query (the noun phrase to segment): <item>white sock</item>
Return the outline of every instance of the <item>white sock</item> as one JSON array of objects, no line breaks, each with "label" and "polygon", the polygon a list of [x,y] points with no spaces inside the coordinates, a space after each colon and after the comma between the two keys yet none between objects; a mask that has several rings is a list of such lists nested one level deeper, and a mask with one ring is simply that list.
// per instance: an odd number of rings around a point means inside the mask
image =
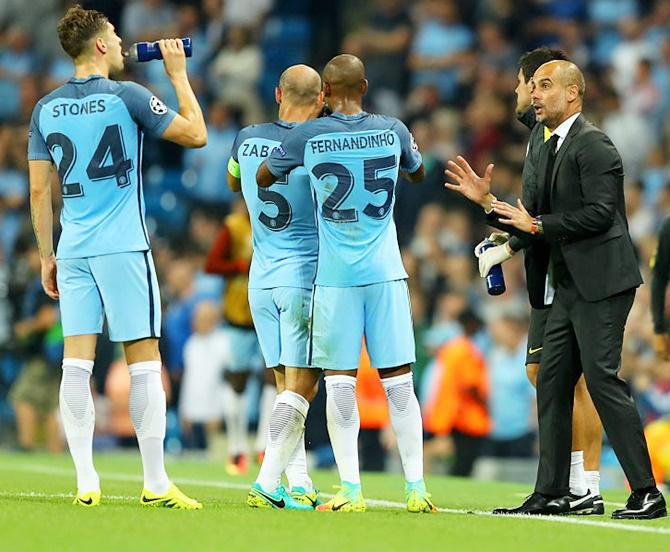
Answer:
[{"label": "white sock", "polygon": [[575,495],[582,496],[587,493],[589,489],[585,477],[583,457],[583,451],[571,451],[571,458],[570,473],[569,480],[570,492]]},{"label": "white sock", "polygon": [[166,398],[161,379],[161,361],[148,361],[128,365],[131,381],[129,400],[129,409],[132,422],[136,431],[144,472],[144,487],[155,494],[162,495],[168,491],[170,484],[164,465],[164,450],[163,446],[166,428]]},{"label": "white sock", "polygon": [[62,367],[63,371],[59,395],[59,406],[64,429],[70,452],[76,471],[78,493],[83,494],[92,491],[100,491],[99,478],[93,463],[93,437],[95,421],[95,411],[90,386],[90,377],[92,373],[94,362],[89,360],[64,358]]},{"label": "white sock", "polygon": [[285,470],[288,481],[289,487],[292,490],[297,487],[302,487],[308,494],[314,490],[313,483],[308,473],[307,466],[307,461],[305,448],[304,431],[302,435],[294,449],[293,453]]},{"label": "white sock", "polygon": [[360,481],[358,447],[358,438],[360,427],[360,419],[356,401],[356,395],[355,391],[356,381],[355,377],[343,375],[325,376],[327,396],[326,408],[328,432],[333,449],[341,481],[359,485]]},{"label": "white sock", "polygon": [[255,447],[256,451],[260,452],[265,450],[267,443],[267,435],[269,422],[276,403],[277,393],[276,386],[269,384],[264,384],[262,390],[259,403],[259,417]]},{"label": "white sock", "polygon": [[585,477],[589,490],[595,495],[600,495],[600,475],[599,471],[595,470],[591,471],[587,470],[588,471],[584,471]]},{"label": "white sock", "polygon": [[268,441],[263,462],[256,481],[266,492],[274,492],[279,484],[281,475],[287,467],[299,442],[304,434],[304,425],[309,406],[309,402],[297,393],[287,390],[278,395],[276,406],[272,413],[268,430]]},{"label": "white sock", "polygon": [[414,390],[412,372],[405,374],[388,378],[382,378],[382,382],[388,401],[391,422],[397,441],[406,481],[415,482],[423,480],[423,431],[420,407]]}]

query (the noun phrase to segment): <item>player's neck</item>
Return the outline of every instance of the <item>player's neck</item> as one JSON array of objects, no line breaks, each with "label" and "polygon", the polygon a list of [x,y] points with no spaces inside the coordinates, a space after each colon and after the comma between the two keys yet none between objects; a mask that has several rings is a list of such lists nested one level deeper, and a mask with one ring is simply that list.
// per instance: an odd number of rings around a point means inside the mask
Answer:
[{"label": "player's neck", "polygon": [[75,78],[86,78],[93,75],[99,75],[105,78],[109,78],[109,69],[103,64],[99,64],[94,60],[87,60],[75,64]]},{"label": "player's neck", "polygon": [[286,105],[281,103],[278,116],[280,120],[288,122],[300,123],[312,118],[314,114],[314,106],[305,106],[299,107]]},{"label": "player's neck", "polygon": [[347,115],[354,115],[363,112],[361,98],[359,97],[355,98],[347,97],[330,97],[328,100],[328,105],[333,112],[338,112]]}]

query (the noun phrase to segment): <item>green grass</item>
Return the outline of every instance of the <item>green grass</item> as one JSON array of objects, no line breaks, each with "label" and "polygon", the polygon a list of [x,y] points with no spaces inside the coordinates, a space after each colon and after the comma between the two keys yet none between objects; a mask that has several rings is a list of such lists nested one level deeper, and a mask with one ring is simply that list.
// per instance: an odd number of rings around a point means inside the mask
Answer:
[{"label": "green grass", "polygon": [[[142,488],[139,455],[101,454],[95,458],[103,483],[103,505],[93,509],[76,508],[70,504],[75,475],[68,456],[0,453],[0,547],[3,551],[100,550],[132,551],[174,550],[277,551],[406,551],[536,551],[670,550],[670,522],[668,518],[649,522],[614,522],[608,516],[597,518],[560,518],[552,520],[532,518],[500,518],[483,514],[495,506],[518,504],[529,489],[517,485],[438,477],[427,479],[436,503],[447,511],[432,515],[411,515],[399,507],[370,500],[391,501],[401,506],[403,483],[399,475],[364,474],[363,483],[369,511],[364,514],[340,514],[303,512],[253,511],[245,506],[246,489],[254,474],[238,478],[226,476],[221,463],[192,460],[170,460],[169,473],[184,491],[202,501],[206,509],[195,512],[149,509],[141,508],[137,499]],[[338,481],[334,472],[316,472],[313,476],[318,486],[327,492]],[[626,492],[606,492],[606,501],[625,501]]]}]

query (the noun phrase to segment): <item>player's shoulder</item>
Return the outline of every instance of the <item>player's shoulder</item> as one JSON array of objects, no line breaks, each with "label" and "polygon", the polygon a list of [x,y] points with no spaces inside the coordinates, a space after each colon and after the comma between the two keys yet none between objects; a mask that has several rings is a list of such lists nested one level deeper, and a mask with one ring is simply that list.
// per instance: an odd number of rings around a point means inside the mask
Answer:
[{"label": "player's shoulder", "polygon": [[282,121],[274,121],[274,122],[254,124],[244,127],[238,132],[237,139],[237,143],[239,144],[246,140],[258,138],[261,139],[273,140],[281,142],[286,135],[297,125],[293,123],[286,123]]},{"label": "player's shoulder", "polygon": [[375,113],[367,113],[366,116],[362,117],[358,125],[358,130],[363,131],[371,131],[392,132],[398,135],[400,139],[404,141],[408,139],[410,135],[410,132],[406,125],[399,119],[395,117],[383,114]]},{"label": "player's shoulder", "polygon": [[323,117],[302,123],[295,132],[299,132],[309,137],[319,136],[317,135],[339,132],[354,132],[370,130],[391,130],[397,127],[406,128],[400,120],[394,117],[380,114],[373,114],[364,112],[354,115],[345,115],[337,112],[325,117]]}]

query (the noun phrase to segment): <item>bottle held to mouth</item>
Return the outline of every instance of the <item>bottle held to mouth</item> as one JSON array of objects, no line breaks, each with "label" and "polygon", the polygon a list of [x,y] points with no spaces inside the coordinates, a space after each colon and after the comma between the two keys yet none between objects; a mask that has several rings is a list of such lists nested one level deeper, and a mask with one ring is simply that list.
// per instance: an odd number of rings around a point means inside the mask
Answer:
[{"label": "bottle held to mouth", "polygon": [[[162,59],[162,54],[160,50],[158,42],[142,42],[134,43],[124,54],[124,56],[134,61],[141,62],[145,62],[153,60],[158,60]],[[180,38],[183,44],[186,57],[192,57],[192,41],[190,37]]]}]

